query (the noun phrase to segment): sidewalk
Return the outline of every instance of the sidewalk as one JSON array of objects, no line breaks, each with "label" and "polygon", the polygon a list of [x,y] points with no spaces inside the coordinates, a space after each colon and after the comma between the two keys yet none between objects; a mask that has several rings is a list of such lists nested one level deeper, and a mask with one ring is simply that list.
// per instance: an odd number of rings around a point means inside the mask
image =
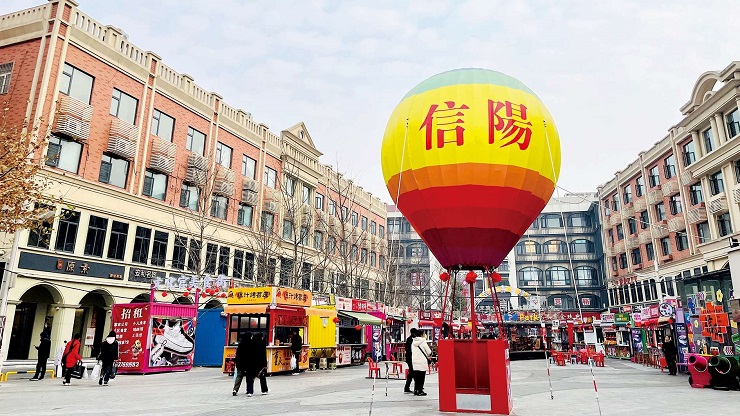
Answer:
[{"label": "sidewalk", "polygon": [[[37,360],[8,360],[3,363],[2,374],[0,381],[4,380],[6,374],[9,376],[8,381],[20,379],[29,379],[35,372]],[[47,372],[45,377],[52,377],[48,370],[52,370],[56,373],[56,368],[54,364],[54,359],[49,359],[46,366]],[[93,358],[83,358],[83,362],[90,370],[97,362],[97,360]],[[59,376],[55,374],[55,378]]]}]

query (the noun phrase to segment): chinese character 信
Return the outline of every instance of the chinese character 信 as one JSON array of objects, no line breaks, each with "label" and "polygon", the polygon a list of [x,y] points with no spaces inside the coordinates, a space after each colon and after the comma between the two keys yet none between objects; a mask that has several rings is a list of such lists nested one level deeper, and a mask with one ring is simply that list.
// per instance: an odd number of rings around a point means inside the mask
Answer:
[{"label": "chinese character \u4fe1", "polygon": [[[489,127],[489,144],[494,143],[495,136],[495,132],[499,132],[504,135],[500,138],[505,141],[500,147],[505,147],[515,143],[519,146],[520,150],[525,150],[528,148],[532,133],[531,129],[532,123],[527,120],[527,107],[521,104],[515,104],[508,101],[503,102],[495,101],[488,99],[488,105]],[[502,109],[505,110],[503,116],[499,113]]]},{"label": "chinese character \u4fe1", "polygon": [[445,134],[448,132],[455,132],[455,142],[458,146],[463,145],[465,128],[462,126],[464,114],[462,110],[469,110],[468,106],[464,104],[457,107],[454,101],[445,101],[445,108],[439,108],[440,106],[436,104],[431,105],[427,114],[418,131],[425,129],[425,134],[426,150],[432,150],[433,130],[436,131],[436,136],[437,148],[443,148],[445,142]]},{"label": "chinese character \u4fe1", "polygon": [[88,263],[82,263],[80,267],[80,273],[83,274],[88,274],[90,266],[89,267]]},{"label": "chinese character \u4fe1", "polygon": [[65,271],[68,272],[74,272],[75,270],[75,262],[73,261],[68,261],[66,267]]}]

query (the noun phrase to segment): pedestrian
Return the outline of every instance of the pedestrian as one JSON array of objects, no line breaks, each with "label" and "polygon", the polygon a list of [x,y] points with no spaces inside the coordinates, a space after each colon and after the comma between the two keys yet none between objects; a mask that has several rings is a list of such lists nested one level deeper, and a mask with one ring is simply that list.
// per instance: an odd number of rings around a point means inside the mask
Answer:
[{"label": "pedestrian", "polygon": [[662,345],[662,349],[670,375],[677,375],[677,367],[676,363],[677,353],[677,349],[670,336],[666,334],[664,341]]},{"label": "pedestrian", "polygon": [[300,357],[303,346],[303,341],[297,329],[292,329],[291,346],[291,350],[296,360],[296,366],[292,371],[292,375],[298,375],[300,371],[299,366],[300,361]]},{"label": "pedestrian", "polygon": [[64,340],[62,344],[58,348],[55,355],[55,362],[54,360],[55,369],[57,369],[57,377],[63,378],[65,373],[65,366],[63,362],[63,357],[66,345],[68,341]]},{"label": "pedestrian", "polygon": [[412,361],[414,377],[414,396],[425,396],[428,394],[423,391],[426,372],[428,371],[432,352],[425,339],[418,332],[412,342],[412,346],[413,352]]},{"label": "pedestrian", "polygon": [[405,360],[408,366],[408,370],[404,389],[404,393],[412,393],[412,390],[410,388],[412,380],[414,379],[412,358],[413,354],[412,348],[412,344],[415,337],[418,334],[416,328],[411,328],[409,331],[409,335],[405,342]]},{"label": "pedestrian", "polygon": [[254,393],[254,379],[259,377],[262,396],[268,394],[268,390],[266,378],[267,366],[267,359],[266,344],[262,333],[256,333],[252,339],[252,346],[248,359],[246,369],[247,367],[247,395],[251,397]]},{"label": "pedestrian", "polygon": [[45,328],[40,335],[40,344],[34,348],[38,351],[38,356],[35,375],[29,381],[38,381],[43,379],[45,374],[46,370],[47,361],[50,355],[51,343],[50,335],[47,328]]},{"label": "pedestrian", "polygon": [[82,358],[79,352],[81,344],[81,334],[77,332],[73,337],[67,344],[63,356],[63,364],[65,368],[65,374],[64,378],[63,385],[67,386],[70,385],[71,375],[71,370]]},{"label": "pedestrian", "polygon": [[114,363],[119,357],[119,345],[116,339],[116,335],[115,331],[111,330],[106,339],[102,342],[98,358],[102,362],[102,366],[99,381],[99,385],[107,385],[110,378],[113,373],[113,367]]},{"label": "pedestrian", "polygon": [[[243,378],[247,376],[248,362],[251,351],[252,333],[245,333],[240,340],[235,355],[234,363],[236,372],[232,395],[236,396],[240,388]],[[251,396],[248,388],[247,394]]]}]

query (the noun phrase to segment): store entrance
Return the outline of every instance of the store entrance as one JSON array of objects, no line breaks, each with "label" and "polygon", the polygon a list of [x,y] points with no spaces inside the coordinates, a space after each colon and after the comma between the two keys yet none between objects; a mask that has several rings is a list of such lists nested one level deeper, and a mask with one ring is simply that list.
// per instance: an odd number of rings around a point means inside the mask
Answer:
[{"label": "store entrance", "polygon": [[54,312],[53,306],[61,297],[53,286],[38,285],[29,289],[20,297],[20,301],[13,316],[12,325],[8,323],[11,330],[11,335],[8,347],[8,359],[17,359],[22,360],[36,358],[36,351],[30,346],[37,342],[41,333],[45,328],[52,328]]},{"label": "store entrance", "polygon": [[8,352],[8,359],[19,359],[23,360],[28,358],[33,332],[33,323],[37,306],[35,303],[28,303],[24,302],[16,306]]}]

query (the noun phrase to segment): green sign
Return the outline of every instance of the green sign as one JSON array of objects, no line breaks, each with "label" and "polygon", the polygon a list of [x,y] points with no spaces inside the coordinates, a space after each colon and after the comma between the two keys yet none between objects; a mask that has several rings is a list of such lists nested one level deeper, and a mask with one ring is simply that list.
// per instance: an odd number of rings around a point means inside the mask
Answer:
[{"label": "green sign", "polygon": [[630,314],[626,313],[615,313],[614,316],[614,323],[617,324],[626,324],[630,322]]}]

